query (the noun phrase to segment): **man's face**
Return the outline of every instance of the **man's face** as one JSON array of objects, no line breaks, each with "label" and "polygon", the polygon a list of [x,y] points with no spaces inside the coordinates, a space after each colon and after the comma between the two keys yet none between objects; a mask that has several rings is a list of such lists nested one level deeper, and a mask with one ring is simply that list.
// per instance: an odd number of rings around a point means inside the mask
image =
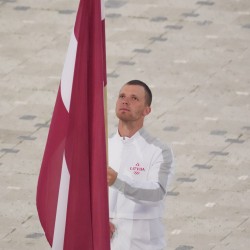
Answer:
[{"label": "man's face", "polygon": [[116,104],[116,114],[119,119],[126,122],[130,121],[134,121],[143,120],[146,115],[150,113],[150,108],[146,103],[145,89],[141,86],[135,85],[125,85],[121,88]]}]

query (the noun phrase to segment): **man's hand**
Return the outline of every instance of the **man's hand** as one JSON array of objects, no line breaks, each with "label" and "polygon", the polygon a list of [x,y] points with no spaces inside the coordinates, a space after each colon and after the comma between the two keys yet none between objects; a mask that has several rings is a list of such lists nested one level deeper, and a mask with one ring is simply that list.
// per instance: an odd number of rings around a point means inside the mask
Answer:
[{"label": "man's hand", "polygon": [[111,239],[116,229],[115,228],[114,224],[110,222],[109,221],[110,231],[110,239]]},{"label": "man's hand", "polygon": [[111,168],[112,167],[107,167],[107,181],[109,186],[113,185],[117,177],[118,173]]}]

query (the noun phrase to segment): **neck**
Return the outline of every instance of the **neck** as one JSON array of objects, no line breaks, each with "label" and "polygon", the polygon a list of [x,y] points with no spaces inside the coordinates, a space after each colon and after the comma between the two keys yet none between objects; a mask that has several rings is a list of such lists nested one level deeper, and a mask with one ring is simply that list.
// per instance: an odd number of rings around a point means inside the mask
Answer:
[{"label": "neck", "polygon": [[137,124],[133,124],[124,122],[120,120],[119,121],[118,127],[118,131],[120,135],[120,136],[125,137],[129,137],[129,138],[131,137],[139,130],[143,127],[143,123]]}]

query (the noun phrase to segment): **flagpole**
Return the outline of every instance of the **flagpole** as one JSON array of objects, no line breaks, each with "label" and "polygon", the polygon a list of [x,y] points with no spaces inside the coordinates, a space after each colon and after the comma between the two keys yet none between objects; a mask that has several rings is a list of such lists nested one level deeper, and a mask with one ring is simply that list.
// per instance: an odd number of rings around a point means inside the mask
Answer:
[{"label": "flagpole", "polygon": [[105,124],[106,140],[106,151],[107,163],[107,167],[109,162],[108,157],[108,119],[107,104],[107,84],[104,88],[104,108],[105,120]]},{"label": "flagpole", "polygon": [[[106,151],[107,167],[109,162],[108,157],[108,120],[107,103],[107,80],[106,57],[106,49],[105,32],[105,28],[104,26],[103,33],[103,44],[104,48],[103,50],[104,54],[103,61],[105,66],[104,67],[104,103],[104,109],[105,123],[106,141]],[[101,16],[102,20],[105,20],[105,5],[104,0],[101,0]]]}]

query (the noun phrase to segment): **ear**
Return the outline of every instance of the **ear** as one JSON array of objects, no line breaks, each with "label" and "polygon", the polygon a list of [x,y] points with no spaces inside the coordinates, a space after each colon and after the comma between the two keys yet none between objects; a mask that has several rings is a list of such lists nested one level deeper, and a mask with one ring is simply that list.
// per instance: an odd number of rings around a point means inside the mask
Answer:
[{"label": "ear", "polygon": [[150,106],[146,106],[144,110],[143,115],[146,116],[151,112],[151,107]]}]

